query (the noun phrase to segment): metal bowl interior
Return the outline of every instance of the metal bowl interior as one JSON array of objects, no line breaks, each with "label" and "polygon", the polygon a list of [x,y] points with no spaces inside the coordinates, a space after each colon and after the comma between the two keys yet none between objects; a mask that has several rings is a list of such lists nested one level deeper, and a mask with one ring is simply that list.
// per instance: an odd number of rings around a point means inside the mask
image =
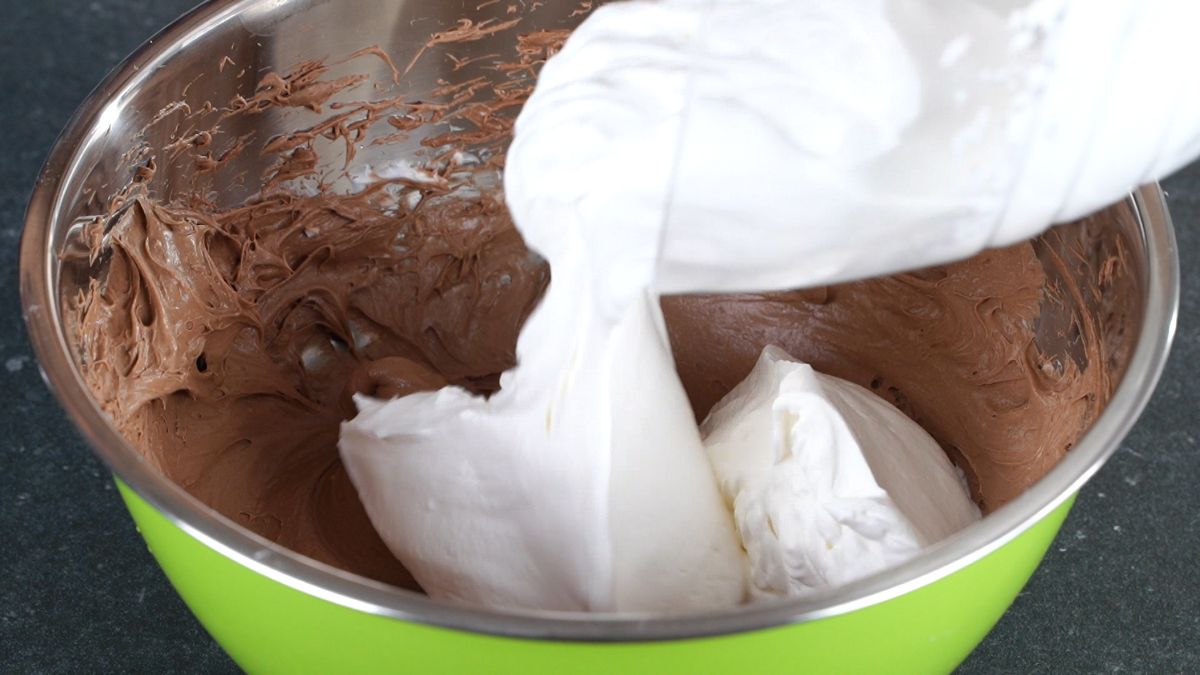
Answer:
[{"label": "metal bowl interior", "polygon": [[[1088,311],[1125,312],[1125,319],[1107,355],[1120,382],[1102,415],[1052,472],[1017,499],[904,565],[833,591],[801,600],[763,603],[720,613],[670,616],[605,615],[551,612],[497,612],[442,603],[323,565],[260,538],[211,510],[157,472],[113,427],[86,388],[63,308],[86,278],[86,271],[64,264],[60,255],[79,219],[98,213],[96,200],[114,192],[127,179],[131,159],[125,151],[141,143],[166,144],[171,127],[155,122],[171,115],[170,103],[184,100],[195,106],[252,93],[258,74],[314,58],[336,58],[373,43],[388,51],[401,66],[415,61],[402,86],[419,92],[440,80],[492,75],[480,66],[457,68],[445,58],[418,57],[428,36],[467,16],[475,21],[507,21],[507,5],[439,0],[235,0],[204,4],[156,36],[115,70],[83,104],[57,142],[38,181],[28,209],[20,257],[20,276],[25,318],[47,382],[101,459],[129,486],[181,528],[216,551],[271,579],[334,603],[374,614],[486,633],[582,640],[652,640],[727,633],[824,618],[882,602],[947,576],[1003,546],[1070,498],[1113,452],[1141,412],[1161,372],[1173,333],[1179,286],[1174,236],[1161,192],[1154,186],[1138,189],[1126,203],[1111,208],[1100,242],[1120,242],[1128,254],[1130,277],[1121,298],[1094,294],[1084,299]],[[162,195],[204,179],[225,205],[242,202],[254,186],[220,177],[203,178],[177,167],[165,167],[156,177],[155,189]],[[260,140],[298,126],[306,111],[267,111],[240,133],[253,131]],[[568,27],[581,20],[561,4],[521,14],[520,29]],[[468,58],[511,48],[511,34],[500,33],[456,46],[456,57]],[[419,148],[414,146],[364,147],[355,162],[370,163]],[[261,175],[263,161],[253,152],[234,159],[237,169],[220,175]],[[380,81],[391,77],[383,60],[356,64],[356,73],[366,68]],[[1070,238],[1078,225],[1060,227],[1061,236],[1042,238],[1042,248],[1051,249]],[[1099,273],[1094,260],[1083,260],[1066,272],[1088,278]]]}]

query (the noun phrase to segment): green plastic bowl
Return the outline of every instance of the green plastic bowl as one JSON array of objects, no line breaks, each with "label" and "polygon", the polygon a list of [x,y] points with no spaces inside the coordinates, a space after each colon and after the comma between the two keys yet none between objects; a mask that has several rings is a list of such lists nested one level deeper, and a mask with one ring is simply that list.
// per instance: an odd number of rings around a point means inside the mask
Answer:
[{"label": "green plastic bowl", "polygon": [[[93,212],[88,195],[106,194],[129,177],[127,150],[140,138],[153,145],[165,143],[167,130],[148,123],[173,100],[223,102],[253,86],[253,78],[216,77],[222,54],[253,68],[286,68],[304,59],[343,55],[374,42],[405,64],[433,32],[466,15],[478,20],[505,17],[506,4],[426,0],[240,0],[206,3],[161,32],[118,67],[81,106],[55,145],[31,197],[21,246],[20,275],[25,319],[46,380],[85,437],[118,478],[120,491],[156,559],[200,621],[241,666],[251,672],[583,672],[633,670],[645,672],[947,672],[960,662],[994,625],[1035,569],[1070,508],[1075,493],[1118,446],[1144,406],[1161,372],[1173,333],[1179,285],[1173,230],[1158,187],[1143,187],[1114,209],[1108,237],[1121,240],[1130,264],[1127,297],[1091,297],[1091,312],[1120,307],[1129,318],[1111,358],[1120,383],[1102,416],[1054,469],[1020,497],[902,566],[812,598],[756,604],[720,613],[671,616],[621,616],[542,612],[500,612],[448,604],[334,569],[272,544],[209,509],[158,473],[113,429],[84,384],[61,307],[88,274],[59,256],[75,222]],[[573,3],[549,3],[525,17],[521,29],[570,26]],[[444,59],[421,58],[407,78],[427,87],[440,77],[472,75],[471,66],[452,76]],[[459,58],[511,49],[510,35],[455,46]],[[264,137],[281,130],[279,116],[264,113],[258,123]],[[235,202],[246,198],[245,187],[220,185],[222,197]],[[188,176],[160,168],[159,180],[187,183]],[[370,161],[374,149],[360,150],[360,161]],[[1084,262],[1079,275],[1099,274]],[[263,167],[241,166],[257,176]],[[258,161],[246,152],[238,162]],[[379,76],[391,77],[381,61]]]},{"label": "green plastic bowl", "polygon": [[641,672],[669,674],[779,672],[850,673],[949,673],[983,639],[1020,591],[1044,555],[1074,501],[1069,499],[1013,540],[973,564],[891,600],[822,619],[707,637],[630,642],[580,641],[511,638],[396,619],[326,601],[263,575],[211,548],[176,525],[119,481],[120,490],[149,548],[191,610],[226,651],[248,672],[311,673],[361,672],[468,673],[554,673]]}]

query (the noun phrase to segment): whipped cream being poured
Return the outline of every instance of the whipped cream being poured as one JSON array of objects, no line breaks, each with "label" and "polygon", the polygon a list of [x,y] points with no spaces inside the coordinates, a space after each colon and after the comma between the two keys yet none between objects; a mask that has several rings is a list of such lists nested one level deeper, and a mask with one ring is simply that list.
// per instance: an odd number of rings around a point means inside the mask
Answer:
[{"label": "whipped cream being poured", "polygon": [[786,289],[869,276],[937,263],[1031,236],[1052,222],[1073,218],[1121,197],[1130,187],[1180,166],[1200,148],[1200,90],[1153,86],[1154,99],[1133,95],[1160,65],[1182,68],[1199,44],[1181,33],[1200,8],[1179,2],[978,1],[663,0],[611,4],[594,12],[546,65],[520,117],[505,169],[506,200],[527,244],[549,260],[554,278],[516,346],[519,365],[501,378],[501,391],[486,400],[453,387],[385,402],[358,396],[359,415],[343,425],[339,448],[372,521],[390,548],[431,595],[504,606],[589,610],[683,610],[735,604],[745,596],[744,555],[670,360],[657,293]]},{"label": "whipped cream being poured", "polygon": [[[501,376],[501,390],[486,400],[454,387],[383,402],[358,397],[359,415],[343,425],[339,446],[345,464],[381,537],[430,595],[514,607],[594,611],[685,610],[737,604],[745,597],[744,559],[731,519],[705,456],[694,417],[673,366],[657,296],[650,290],[656,274],[662,216],[681,119],[676,113],[647,121],[645,111],[663,106],[678,114],[685,100],[685,82],[642,78],[641,64],[674,57],[681,73],[687,62],[682,46],[699,30],[696,23],[679,23],[669,4],[631,4],[592,15],[542,71],[537,88],[521,113],[505,176],[509,206],[528,246],[549,260],[553,280],[523,329],[517,345],[518,366]],[[580,128],[569,157],[544,143],[554,134],[524,137],[520,129],[558,124],[571,112],[603,118],[611,131]],[[591,166],[615,179],[594,182],[586,195],[553,180],[560,166]],[[626,20],[649,27],[673,27],[658,41],[631,40]],[[577,78],[597,55],[610,59],[606,78]]]}]

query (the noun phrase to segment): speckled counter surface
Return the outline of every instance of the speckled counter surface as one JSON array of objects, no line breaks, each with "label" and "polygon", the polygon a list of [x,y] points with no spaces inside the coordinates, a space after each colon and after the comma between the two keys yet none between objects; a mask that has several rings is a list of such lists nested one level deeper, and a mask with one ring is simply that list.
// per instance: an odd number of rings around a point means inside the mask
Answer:
[{"label": "speckled counter surface", "polygon": [[[25,204],[40,164],[75,107],[112,66],[152,33],[193,4],[190,0],[44,0],[0,0],[0,221],[0,337],[0,647],[0,673],[119,672],[221,673],[238,670],[187,611],[143,546],[107,474],[75,432],[39,378],[19,316],[16,256]],[[1114,458],[1086,488],[1041,568],[999,625],[962,667],[961,673],[1200,672],[1200,384],[1196,378],[1200,355],[1200,164],[1165,181],[1179,237],[1184,281],[1179,330],[1168,369],[1147,411]]]}]

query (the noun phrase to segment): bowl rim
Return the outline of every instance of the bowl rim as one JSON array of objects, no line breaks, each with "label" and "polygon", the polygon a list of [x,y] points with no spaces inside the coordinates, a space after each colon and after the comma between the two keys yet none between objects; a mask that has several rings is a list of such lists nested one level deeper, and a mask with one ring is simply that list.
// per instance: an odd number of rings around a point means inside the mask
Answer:
[{"label": "bowl rim", "polygon": [[875,605],[927,586],[968,566],[1010,542],[1068,500],[1115,451],[1144,408],[1162,372],[1175,331],[1180,289],[1177,244],[1162,190],[1155,184],[1140,187],[1129,196],[1139,223],[1147,263],[1145,277],[1146,300],[1139,336],[1123,378],[1104,412],[1059,464],[1018,498],[904,564],[850,584],[801,599],[760,602],[724,611],[673,615],[496,610],[451,604],[348,573],[302,556],[254,534],[212,510],[157,472],[111,425],[90,394],[70,354],[59,314],[52,251],[53,227],[63,209],[61,189],[78,173],[87,148],[121,111],[123,104],[156,67],[208,32],[261,0],[212,0],[193,9],[154,35],[111,71],[83,101],[57,139],[35,183],[26,212],[19,256],[21,309],[42,376],[96,455],[128,486],[177,527],[225,557],[272,580],[325,601],[373,615],[493,635],[575,641],[650,641],[720,635],[824,619]]}]

